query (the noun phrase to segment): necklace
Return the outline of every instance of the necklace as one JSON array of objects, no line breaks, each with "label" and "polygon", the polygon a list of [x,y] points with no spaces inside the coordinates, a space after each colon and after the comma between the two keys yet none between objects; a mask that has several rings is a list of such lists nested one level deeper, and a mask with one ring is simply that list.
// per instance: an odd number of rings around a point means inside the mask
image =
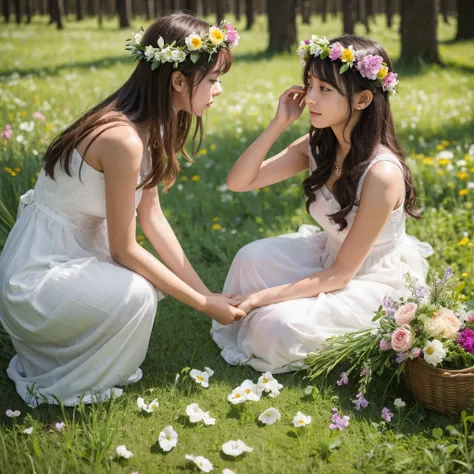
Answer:
[{"label": "necklace", "polygon": [[335,162],[334,161],[334,165],[336,169],[336,176],[339,177],[341,175],[342,171],[342,167],[339,167],[337,163]]}]

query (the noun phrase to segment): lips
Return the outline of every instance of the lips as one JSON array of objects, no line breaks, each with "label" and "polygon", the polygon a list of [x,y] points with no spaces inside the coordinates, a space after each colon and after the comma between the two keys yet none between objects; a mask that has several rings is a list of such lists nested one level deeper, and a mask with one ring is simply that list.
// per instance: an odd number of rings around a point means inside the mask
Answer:
[{"label": "lips", "polygon": [[310,114],[314,116],[320,116],[321,114],[314,111],[310,111]]}]

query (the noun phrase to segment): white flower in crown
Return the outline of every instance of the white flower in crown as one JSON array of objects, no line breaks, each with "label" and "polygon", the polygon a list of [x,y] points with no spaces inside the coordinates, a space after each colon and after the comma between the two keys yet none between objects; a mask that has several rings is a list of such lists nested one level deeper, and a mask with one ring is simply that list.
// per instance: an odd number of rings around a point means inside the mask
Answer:
[{"label": "white flower in crown", "polygon": [[201,49],[203,44],[201,37],[197,34],[193,33],[184,39],[189,51],[196,51]]},{"label": "white flower in crown", "polygon": [[156,54],[159,53],[159,50],[155,48],[151,45],[149,45],[145,47],[145,56],[148,61],[153,60],[151,59],[156,58]]},{"label": "white flower in crown", "polygon": [[175,60],[173,58],[173,52],[172,48],[168,46],[160,51],[161,55],[161,61],[166,62],[175,62]]},{"label": "white flower in crown", "polygon": [[133,33],[133,37],[135,44],[140,45],[144,35],[144,31],[141,31],[137,33]]},{"label": "white flower in crown", "polygon": [[183,62],[186,58],[186,54],[184,51],[180,50],[173,50],[172,53],[172,58],[174,62],[179,62],[177,63]]},{"label": "white flower in crown", "polygon": [[211,42],[215,45],[219,45],[224,41],[225,37],[223,31],[219,28],[215,26],[209,28],[209,38]]},{"label": "white flower in crown", "polygon": [[297,53],[300,58],[304,58],[307,56],[308,52],[308,44],[304,40],[300,42],[298,47],[297,49]]}]

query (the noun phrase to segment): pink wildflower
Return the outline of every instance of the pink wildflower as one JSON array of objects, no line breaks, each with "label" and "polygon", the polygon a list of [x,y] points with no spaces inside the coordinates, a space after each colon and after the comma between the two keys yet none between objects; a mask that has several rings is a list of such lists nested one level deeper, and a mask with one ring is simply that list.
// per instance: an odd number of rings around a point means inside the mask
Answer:
[{"label": "pink wildflower", "polygon": [[10,124],[7,124],[4,128],[4,129],[0,137],[8,140],[11,139],[12,135],[12,128]]},{"label": "pink wildflower", "polygon": [[344,47],[338,42],[331,44],[331,51],[329,55],[329,57],[331,60],[335,60],[340,58],[344,49]]}]

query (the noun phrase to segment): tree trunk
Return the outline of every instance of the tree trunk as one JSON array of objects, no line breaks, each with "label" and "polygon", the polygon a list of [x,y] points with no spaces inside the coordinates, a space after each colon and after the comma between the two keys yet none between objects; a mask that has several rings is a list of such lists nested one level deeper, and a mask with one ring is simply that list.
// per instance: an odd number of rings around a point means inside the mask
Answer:
[{"label": "tree trunk", "polygon": [[32,17],[32,9],[31,0],[25,0],[25,11],[27,18],[26,23],[29,24],[31,23]]},{"label": "tree trunk", "polygon": [[402,13],[403,11],[401,34],[401,59],[405,61],[412,62],[441,63],[438,52],[437,33],[437,17],[436,0],[418,0],[415,2],[412,0],[402,0]]},{"label": "tree trunk", "polygon": [[393,17],[393,0],[385,0],[385,7],[386,19],[387,29],[391,29],[393,22],[392,23]]},{"label": "tree trunk", "polygon": [[240,22],[241,18],[242,10],[241,0],[234,0],[234,9],[236,18],[236,22]]},{"label": "tree trunk", "polygon": [[98,26],[101,28],[103,25],[103,19],[105,7],[105,0],[97,0],[98,8],[97,7],[98,13]]},{"label": "tree trunk", "polygon": [[472,0],[458,0],[458,27],[457,31],[456,40],[469,40],[474,38],[474,11],[472,3]]},{"label": "tree trunk", "polygon": [[95,0],[88,0],[87,5],[87,15],[91,17],[92,17],[96,15],[96,4]]},{"label": "tree trunk", "polygon": [[10,0],[3,0],[3,11],[4,21],[5,23],[9,23],[10,19]]},{"label": "tree trunk", "polygon": [[17,24],[21,24],[22,15],[21,8],[21,0],[15,0],[14,6],[15,8],[15,16],[16,22]]},{"label": "tree trunk", "polygon": [[301,0],[301,7],[302,23],[305,24],[310,24],[311,20],[311,1],[309,0]]},{"label": "tree trunk", "polygon": [[148,21],[149,21],[155,18],[155,4],[154,0],[146,0],[146,17]]},{"label": "tree trunk", "polygon": [[296,22],[295,0],[283,0],[279,1],[278,8],[275,7],[272,0],[267,0],[267,10],[269,30],[269,41],[268,52],[273,53],[292,52],[297,41]]},{"label": "tree trunk", "polygon": [[[339,11],[339,7],[338,2],[337,0],[331,0],[331,12],[333,16],[337,16]],[[344,1],[346,0],[342,0]]]},{"label": "tree trunk", "polygon": [[216,3],[216,21],[218,25],[223,20],[226,13],[226,3],[228,3],[221,0],[217,0]]},{"label": "tree trunk", "polygon": [[210,14],[211,8],[210,4],[210,0],[203,0],[203,16],[207,16]]},{"label": "tree trunk", "polygon": [[368,35],[370,34],[370,30],[369,17],[367,13],[367,8],[366,0],[358,0],[357,10],[358,16],[359,21],[365,26],[366,30],[366,34]]},{"label": "tree trunk", "polygon": [[328,0],[321,0],[321,10],[323,24],[327,22]]},{"label": "tree trunk", "polygon": [[131,0],[118,0],[119,14],[119,28],[126,28],[130,27],[131,23]]},{"label": "tree trunk", "polygon": [[83,0],[76,0],[76,21],[82,21],[84,17],[84,9]]},{"label": "tree trunk", "polygon": [[365,0],[365,7],[367,19],[368,22],[372,19],[373,22],[375,22],[374,8],[373,0]]},{"label": "tree trunk", "polygon": [[246,29],[246,30],[250,30],[252,27],[254,23],[255,18],[254,13],[254,1],[252,0],[245,0],[246,20],[247,20]]},{"label": "tree trunk", "polygon": [[448,12],[449,12],[448,0],[441,0],[440,3],[440,11],[443,17],[443,20],[445,24],[449,24]]},{"label": "tree trunk", "polygon": [[347,34],[354,34],[354,22],[355,4],[355,0],[343,0],[343,6],[342,10],[343,14],[343,32]]},{"label": "tree trunk", "polygon": [[63,0],[50,0],[51,8],[51,18],[52,22],[57,24],[57,29],[61,30],[64,28],[63,21],[64,13],[64,9]]}]

